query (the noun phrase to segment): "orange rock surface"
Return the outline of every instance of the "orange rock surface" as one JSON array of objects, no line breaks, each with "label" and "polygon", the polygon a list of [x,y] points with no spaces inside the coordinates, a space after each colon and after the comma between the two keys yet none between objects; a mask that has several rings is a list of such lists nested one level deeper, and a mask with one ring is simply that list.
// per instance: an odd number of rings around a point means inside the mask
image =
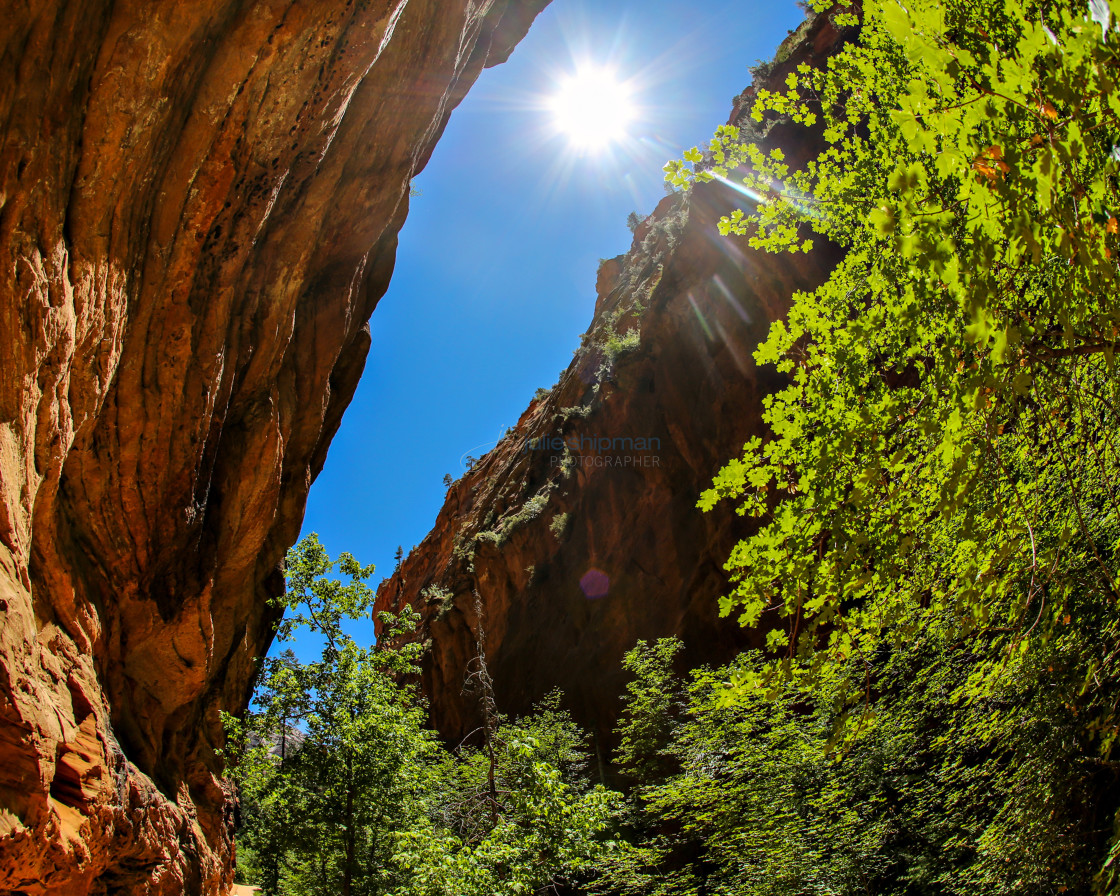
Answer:
[{"label": "orange rock surface", "polygon": [[0,893],[216,894],[230,891],[234,802],[222,777],[220,712],[244,706],[257,656],[269,646],[274,613],[265,602],[283,586],[278,563],[299,532],[305,499],[371,347],[366,321],[387,286],[412,176],[423,167],[452,110],[484,66],[502,61],[547,0],[194,0],[188,3],[33,0],[5,8],[0,35],[0,542]]}]

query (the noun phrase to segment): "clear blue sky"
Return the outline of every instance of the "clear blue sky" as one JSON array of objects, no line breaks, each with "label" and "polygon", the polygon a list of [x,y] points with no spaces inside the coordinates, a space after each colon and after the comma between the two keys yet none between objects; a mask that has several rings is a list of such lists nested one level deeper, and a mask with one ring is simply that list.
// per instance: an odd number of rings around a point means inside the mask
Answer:
[{"label": "clear blue sky", "polygon": [[[793,0],[765,2],[649,0],[553,0],[506,64],[486,71],[455,113],[426,170],[414,180],[419,191],[401,234],[395,276],[371,321],[373,344],[362,381],[330,449],[325,469],[312,487],[303,532],[317,532],[332,557],[345,550],[378,567],[373,583],[392,572],[395,547],[417,545],[431,528],[444,497],[443,475],[460,476],[464,454],[482,455],[516,421],[538,387],[550,387],[567,366],[593,311],[598,261],[629,249],[628,212],[649,213],[663,194],[661,165],[691,146],[705,143],[730,112],[732,100],[749,82],[748,66],[769,57],[802,17]],[[632,89],[637,112],[626,137],[608,153],[578,153],[555,131],[547,100],[580,62],[613,67]],[[372,640],[372,625],[358,625],[354,634]]]}]

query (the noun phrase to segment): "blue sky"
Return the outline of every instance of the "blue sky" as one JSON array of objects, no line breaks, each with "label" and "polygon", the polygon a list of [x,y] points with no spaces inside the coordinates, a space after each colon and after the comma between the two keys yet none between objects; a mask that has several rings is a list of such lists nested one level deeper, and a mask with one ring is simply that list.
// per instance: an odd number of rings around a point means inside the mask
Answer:
[{"label": "blue sky", "polygon": [[[486,71],[455,113],[426,170],[413,181],[419,191],[402,232],[393,283],[371,320],[372,348],[361,384],[330,449],[325,468],[311,489],[303,532],[317,532],[332,557],[345,550],[377,568],[374,584],[392,572],[395,547],[417,545],[431,528],[444,497],[443,475],[460,476],[465,454],[481,455],[516,421],[538,387],[552,385],[569,362],[593,313],[597,263],[629,249],[628,212],[648,213],[663,195],[661,165],[693,145],[705,143],[730,112],[732,100],[749,82],[748,66],[769,57],[802,17],[793,0],[766,2],[646,0],[553,0],[506,64]],[[612,67],[631,90],[636,111],[626,135],[607,152],[579,152],[556,130],[548,101],[561,81],[581,64]],[[356,637],[372,639],[372,624],[355,626]],[[312,646],[301,640],[295,647],[301,655]]]}]

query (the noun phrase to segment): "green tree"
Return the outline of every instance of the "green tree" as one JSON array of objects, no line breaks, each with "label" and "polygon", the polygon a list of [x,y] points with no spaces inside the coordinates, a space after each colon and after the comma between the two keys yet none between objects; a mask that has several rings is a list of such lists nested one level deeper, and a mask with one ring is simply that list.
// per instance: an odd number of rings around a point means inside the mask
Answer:
[{"label": "green tree", "polygon": [[[1071,707],[1081,683],[1075,669],[1051,668],[1018,675],[981,701],[964,697],[983,658],[966,651],[953,625],[931,627],[919,643],[877,653],[872,662],[873,701],[858,725],[845,726],[844,678],[818,679],[811,687],[732,691],[728,682],[766,662],[760,653],[747,653],[728,668],[696,671],[683,683],[672,672],[673,642],[637,646],[627,660],[636,677],[629,690],[622,732],[646,748],[620,750],[622,769],[641,782],[631,796],[627,845],[601,859],[594,893],[630,896],[754,896],[968,894],[1090,893],[1103,853],[1115,796],[1112,769],[1093,756],[1091,735]],[[665,690],[683,695],[667,726],[663,702],[648,698]],[[659,757],[658,774],[649,775],[649,755]]]},{"label": "green tree", "polygon": [[[1120,324],[1117,257],[1120,208],[1120,39],[1116,3],[872,0],[859,10],[831,10],[838,23],[859,25],[858,37],[819,69],[804,65],[788,73],[782,89],[760,89],[752,115],[758,122],[798,122],[824,136],[826,150],[795,171],[780,151],[743,140],[739,128],[722,127],[708,147],[666,167],[674,184],[735,177],[757,203],[726,217],[720,227],[770,251],[807,251],[823,237],[847,253],[822,288],[796,296],[787,320],[775,324],[756,357],[783,370],[790,384],[767,401],[768,437],[754,440],[720,472],[700,507],[729,499],[758,526],[728,557],[734,589],[721,605],[746,625],[768,625],[767,654],[727,670],[720,703],[762,714],[764,732],[782,729],[787,706],[826,700],[841,750],[869,749],[867,737],[932,728],[944,749],[912,772],[952,780],[915,798],[931,820],[970,819],[952,842],[970,853],[926,881],[954,880],[949,892],[1037,892],[1089,886],[1086,868],[1100,868],[1099,889],[1115,892],[1120,843],[1106,843],[1117,801],[1111,784],[1120,692],[1117,643],[1120,385],[1113,366]],[[921,850],[910,850],[910,867],[942,867]],[[939,686],[914,691],[901,671]]]},{"label": "green tree", "polygon": [[[399,686],[393,677],[412,673],[421,647],[415,644],[392,650],[361,648],[344,629],[344,620],[368,616],[375,595],[365,582],[374,572],[346,553],[333,563],[314,534],[289,551],[286,561],[287,592],[281,600],[287,614],[277,628],[280,641],[291,640],[302,627],[320,636],[324,643],[319,661],[300,664],[291,652],[264,660],[252,711],[244,721],[227,720],[237,760],[234,770],[247,816],[239,840],[253,857],[248,869],[267,894],[367,894],[387,892],[399,882],[392,872],[395,831],[415,823],[422,793],[432,785],[427,776],[439,749],[431,733],[424,729],[425,711],[410,689]],[[400,617],[384,616],[389,642],[415,627],[415,613],[407,610]],[[346,581],[332,577],[336,567]]]},{"label": "green tree", "polygon": [[[791,656],[822,660],[875,642],[900,606],[927,593],[950,602],[967,628],[988,627],[997,604],[1027,626],[1007,633],[1016,650],[1045,589],[1053,593],[1032,635],[1042,636],[1065,616],[1066,564],[1079,565],[1073,541],[1093,556],[1097,581],[1086,584],[1115,599],[1111,541],[1093,528],[1114,512],[1115,443],[1107,431],[1118,419],[1113,358],[1120,318],[1115,264],[1118,151],[1117,47],[1080,5],[885,3],[867,5],[860,40],[817,71],[802,65],[783,94],[761,91],[754,116],[782,115],[823,129],[831,146],[801,171],[790,171],[780,151],[737,143],[737,129],[721,128],[711,146],[712,167],[670,165],[674,180],[710,179],[745,164],[747,183],[762,201],[754,213],[735,212],[721,226],[771,251],[806,249],[813,231],[846,247],[848,254],[822,289],[798,297],[786,323],[776,323],[757,356],[790,374],[792,383],[767,404],[771,439],[755,441],[722,471],[700,506],[731,498],[762,523],[759,534],[737,546],[728,563],[737,587],[723,609],[739,605],[752,625],[771,604],[790,620]],[[822,626],[827,626],[829,651],[817,651]],[[891,603],[868,613],[875,599]]]},{"label": "green tree", "polygon": [[[758,535],[740,544],[728,562],[738,587],[723,609],[742,606],[744,622],[753,623],[772,602],[796,624],[793,655],[814,653],[821,624],[829,626],[832,652],[848,652],[879,633],[894,614],[865,612],[872,595],[902,601],[927,591],[953,600],[965,626],[987,626],[994,603],[1009,602],[1025,620],[1042,587],[1054,588],[1076,538],[1093,557],[1102,594],[1115,598],[1114,572],[1095,524],[1116,508],[1109,484],[1118,456],[1106,429],[1116,422],[1114,351],[1120,319],[1115,252],[1120,99],[1114,85],[1118,51],[1079,5],[887,3],[868,4],[861,39],[818,71],[802,66],[785,93],[761,92],[754,116],[780,115],[823,128],[831,147],[801,171],[790,171],[780,151],[739,144],[736,129],[721,128],[711,147],[713,167],[670,165],[673,179],[709,179],[746,164],[746,182],[764,201],[751,216],[737,211],[722,223],[728,232],[751,232],[753,244],[773,251],[802,250],[813,231],[847,247],[847,255],[823,288],[798,297],[787,322],[776,324],[757,356],[790,374],[793,382],[768,403],[769,441],[753,440],[744,456],[725,467],[700,506],[730,497],[763,523]],[[1041,622],[1064,618],[1062,601],[1051,598]],[[959,547],[941,559],[928,550],[948,537]],[[910,577],[919,566],[948,578]],[[1039,527],[1049,525],[1054,539],[1042,544]]]},{"label": "green tree", "polygon": [[365,581],[374,573],[347,554],[332,562],[314,534],[289,551],[286,562],[287,592],[281,601],[286,613],[277,630],[281,642],[306,628],[323,640],[320,660],[303,664],[290,652],[264,659],[251,710],[243,719],[226,718],[232,776],[239,786],[243,817],[238,836],[240,880],[261,886],[266,894],[489,896],[528,893],[583,875],[609,843],[618,796],[589,784],[584,736],[553,696],[526,718],[512,723],[495,715],[486,748],[445,749],[426,726],[426,707],[407,682],[416,674],[423,644],[413,640],[418,614],[408,609],[398,617],[382,613],[384,647],[362,648],[345,629],[346,620],[368,616],[375,596]]},{"label": "green tree", "polygon": [[628,685],[624,699],[626,704],[617,732],[621,740],[614,759],[637,782],[648,785],[666,778],[675,768],[667,751],[685,704],[685,695],[673,667],[684,645],[677,639],[669,638],[652,643],[641,642],[624,656],[623,667],[635,677]]},{"label": "green tree", "polygon": [[502,721],[492,735],[493,761],[487,748],[461,748],[456,756],[449,755],[441,772],[442,788],[431,796],[427,825],[402,833],[399,860],[413,873],[401,896],[512,896],[559,889],[590,877],[596,864],[615,847],[609,838],[620,803],[619,795],[591,783],[584,734],[560,708],[558,692],[545,699],[529,716],[516,722]]}]

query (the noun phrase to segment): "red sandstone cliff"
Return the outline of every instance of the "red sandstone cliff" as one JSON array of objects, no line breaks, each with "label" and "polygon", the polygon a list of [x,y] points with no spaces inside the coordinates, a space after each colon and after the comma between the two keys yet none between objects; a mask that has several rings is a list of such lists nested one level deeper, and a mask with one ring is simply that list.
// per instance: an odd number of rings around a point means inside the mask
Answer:
[{"label": "red sandstone cliff", "polygon": [[307,492],[355,386],[371,342],[365,323],[387,285],[412,176],[423,166],[451,111],[484,66],[502,61],[547,0],[196,0],[190,3],[35,0],[7,5],[0,26],[0,700],[0,893],[217,893],[229,887],[233,802],[220,774],[221,711],[244,706],[255,659],[270,643],[273,615],[265,600],[283,586],[277,563],[298,534]]},{"label": "red sandstone cliff", "polygon": [[[625,679],[620,663],[624,652],[641,639],[680,635],[691,665],[723,661],[755,636],[718,617],[717,600],[727,586],[722,564],[745,529],[726,506],[702,515],[694,505],[717,471],[752,435],[762,435],[761,400],[775,387],[774,374],[756,367],[752,353],[772,322],[785,314],[793,293],[821,283],[836,255],[825,247],[808,256],[769,256],[717,233],[717,220],[745,200],[714,182],[665,199],[637,229],[630,252],[600,266],[595,316],[572,363],[552,390],[529,406],[511,432],[452,488],[430,534],[379,589],[377,610],[397,610],[409,603],[422,613],[421,637],[430,642],[422,677],[435,725],[447,739],[459,739],[478,725],[475,701],[461,692],[468,664],[476,654],[476,591],[486,634],[485,650],[500,709],[521,714],[553,687],[563,688],[573,714],[602,740],[610,740]],[[763,82],[777,87],[800,62],[820,63],[846,39],[823,15],[790,36]],[[801,129],[769,118],[764,143],[782,147],[793,165],[812,149]],[[731,122],[744,126],[753,87],[738,98]]]}]

